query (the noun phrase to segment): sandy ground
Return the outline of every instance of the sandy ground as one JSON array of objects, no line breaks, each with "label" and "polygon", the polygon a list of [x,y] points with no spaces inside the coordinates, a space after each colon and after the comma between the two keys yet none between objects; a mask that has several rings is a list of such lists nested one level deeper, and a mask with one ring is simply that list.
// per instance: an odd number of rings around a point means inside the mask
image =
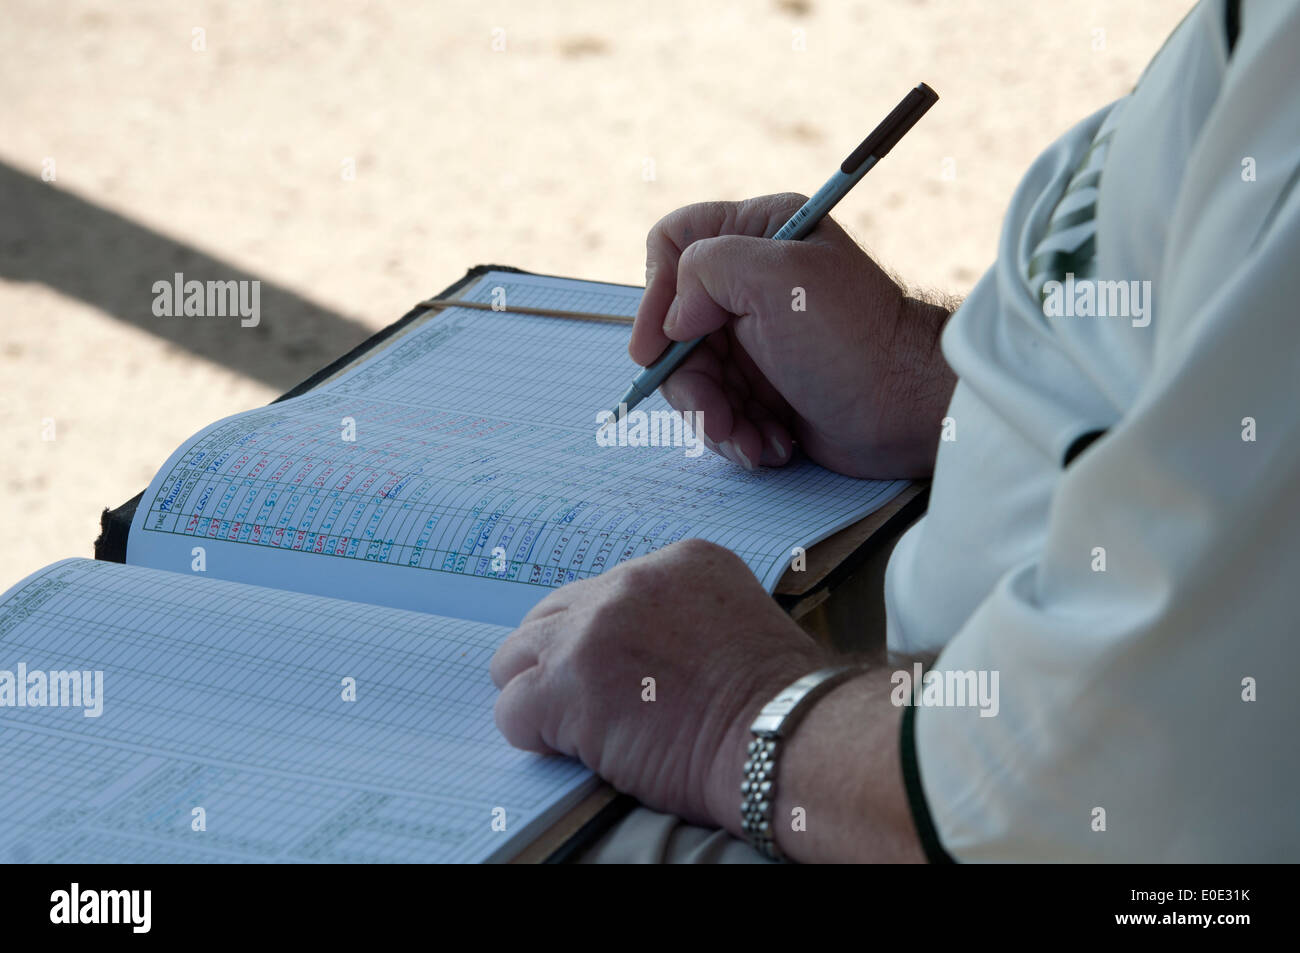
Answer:
[{"label": "sandy ground", "polygon": [[[645,231],[661,214],[692,201],[815,188],[910,86],[923,79],[941,92],[941,101],[835,215],[887,265],[915,284],[962,295],[992,259],[1001,213],[1018,177],[1035,154],[1071,123],[1127,91],[1192,0],[831,2],[827,0],[361,3],[321,0],[261,3],[4,0],[0,50],[0,480],[3,496],[0,589],[55,558],[89,554],[101,511],[134,495],[184,437],[218,417],[264,403],[482,261],[590,278],[640,282]],[[180,270],[191,278],[259,278],[263,283],[261,326],[154,317],[152,284]]]}]

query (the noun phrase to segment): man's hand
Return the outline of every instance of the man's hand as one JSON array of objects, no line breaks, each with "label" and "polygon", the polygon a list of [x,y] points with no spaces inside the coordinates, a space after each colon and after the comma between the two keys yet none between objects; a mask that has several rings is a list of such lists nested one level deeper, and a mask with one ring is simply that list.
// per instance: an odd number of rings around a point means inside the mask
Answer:
[{"label": "man's hand", "polygon": [[[491,676],[502,691],[496,705],[496,721],[505,738],[520,748],[574,755],[616,787],[655,809],[671,812],[697,823],[733,826],[738,816],[740,771],[750,723],[762,706],[790,682],[826,664],[825,652],[772,601],[745,564],[727,549],[692,538],[618,566],[597,577],[563,587],[538,603],[492,658]],[[654,700],[646,701],[648,679],[653,679]]]},{"label": "man's hand", "polygon": [[782,194],[748,200],[690,205],[668,215],[652,228],[647,239],[647,286],[629,342],[629,355],[642,366],[652,363],[672,340],[710,337],[662,387],[666,399],[679,410],[702,410],[708,445],[742,466],[778,466],[790,461],[795,440],[815,462],[856,477],[896,478],[931,474],[942,418],[956,380],[938,350],[938,336],[949,312],[910,297],[829,217],[801,242],[767,240],[804,203],[802,195]]}]

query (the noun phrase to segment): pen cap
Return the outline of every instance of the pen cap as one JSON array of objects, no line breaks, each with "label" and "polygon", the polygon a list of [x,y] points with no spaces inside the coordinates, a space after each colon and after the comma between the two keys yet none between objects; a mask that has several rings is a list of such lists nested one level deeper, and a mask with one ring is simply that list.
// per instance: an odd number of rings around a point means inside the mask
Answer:
[{"label": "pen cap", "polygon": [[939,98],[937,93],[925,83],[921,83],[907,94],[891,112],[842,163],[841,170],[845,175],[850,175],[870,157],[883,158],[899,140]]}]

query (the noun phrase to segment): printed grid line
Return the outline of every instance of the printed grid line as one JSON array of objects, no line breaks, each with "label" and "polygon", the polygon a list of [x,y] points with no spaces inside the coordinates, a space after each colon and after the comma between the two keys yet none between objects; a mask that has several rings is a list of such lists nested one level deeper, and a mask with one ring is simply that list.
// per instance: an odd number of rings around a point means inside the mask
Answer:
[{"label": "printed grid line", "polygon": [[[490,827],[492,808],[504,806],[515,830],[590,779],[577,762],[516,752],[496,733],[491,713],[496,693],[486,674],[487,661],[507,630],[493,626],[109,563],[72,559],[41,571],[0,601],[0,619],[20,619],[0,636],[0,651],[35,668],[104,671],[104,713],[97,719],[68,708],[0,708],[0,749],[7,771],[0,783],[0,834],[11,858],[77,856],[87,836],[111,839],[119,861],[180,853],[188,859],[228,856],[245,859],[370,860],[482,859],[504,843]],[[191,808],[199,804],[209,813],[208,831],[190,831]],[[344,703],[340,696],[342,675],[357,678],[358,700]]]},{"label": "printed grid line", "polygon": [[[712,456],[688,459],[681,447],[600,448],[595,444],[596,418],[637,370],[624,353],[626,329],[617,325],[452,308],[360,367],[301,398],[236,416],[209,429],[155,479],[137,521],[145,532],[312,553],[316,557],[396,564],[437,573],[495,578],[543,589],[582,579],[691,535],[707,538],[734,551],[771,587],[793,548],[828,534],[891,498],[904,483],[854,480],[804,462],[748,473]],[[640,290],[490,272],[468,294],[472,300],[490,301],[498,288],[509,304],[633,314]],[[346,418],[356,423],[357,440],[344,441],[340,427]],[[665,411],[669,407],[656,395],[643,409]],[[493,553],[502,551],[504,564],[493,568]]]}]

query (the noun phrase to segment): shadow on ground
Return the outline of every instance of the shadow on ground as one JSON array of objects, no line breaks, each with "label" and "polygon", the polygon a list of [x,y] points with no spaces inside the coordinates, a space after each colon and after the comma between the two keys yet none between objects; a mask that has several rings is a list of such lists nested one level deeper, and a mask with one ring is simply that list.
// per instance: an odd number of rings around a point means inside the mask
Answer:
[{"label": "shadow on ground", "polygon": [[239,317],[157,317],[152,311],[155,281],[172,281],[174,273],[182,272],[186,280],[255,280],[259,277],[140,225],[0,162],[0,279],[44,284],[206,359],[284,392],[370,335],[361,323],[325,308],[271,281],[260,281],[260,323],[255,327],[241,327]]}]

